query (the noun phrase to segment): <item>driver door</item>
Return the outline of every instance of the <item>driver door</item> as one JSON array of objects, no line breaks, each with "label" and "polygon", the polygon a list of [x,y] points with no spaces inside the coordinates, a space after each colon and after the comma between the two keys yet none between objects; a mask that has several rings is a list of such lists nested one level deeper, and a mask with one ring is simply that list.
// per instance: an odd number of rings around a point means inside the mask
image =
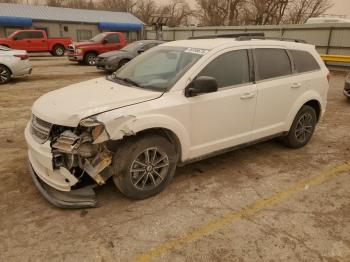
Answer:
[{"label": "driver door", "polygon": [[190,158],[194,158],[250,141],[252,138],[251,134],[254,121],[255,112],[257,97],[257,91],[256,86],[252,81],[250,65],[250,56],[248,50],[236,50],[224,51],[211,60],[200,72],[197,76],[209,76],[215,78],[218,83],[218,92],[202,94],[188,98],[191,126],[190,131],[191,147]]},{"label": "driver door", "polygon": [[11,47],[14,49],[29,50],[30,48],[30,44],[28,41],[28,32],[26,31],[21,31],[14,35],[12,39],[13,40],[12,45]]}]

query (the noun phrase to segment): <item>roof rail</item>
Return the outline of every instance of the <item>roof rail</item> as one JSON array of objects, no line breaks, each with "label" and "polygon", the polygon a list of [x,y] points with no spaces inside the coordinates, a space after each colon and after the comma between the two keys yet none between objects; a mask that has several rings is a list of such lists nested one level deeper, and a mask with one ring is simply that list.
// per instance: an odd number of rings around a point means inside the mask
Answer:
[{"label": "roof rail", "polygon": [[225,34],[213,35],[195,36],[190,37],[187,39],[208,39],[225,38],[232,38],[247,37],[251,37],[251,39],[255,38],[256,37],[265,37],[265,34],[262,32],[255,32],[251,33],[243,33]]},{"label": "roof rail", "polygon": [[257,36],[241,36],[236,38],[237,41],[243,41],[255,39],[264,40],[273,40],[286,41],[300,43],[307,43],[307,41],[300,39],[287,38],[281,37],[282,38],[277,37],[273,37]]}]

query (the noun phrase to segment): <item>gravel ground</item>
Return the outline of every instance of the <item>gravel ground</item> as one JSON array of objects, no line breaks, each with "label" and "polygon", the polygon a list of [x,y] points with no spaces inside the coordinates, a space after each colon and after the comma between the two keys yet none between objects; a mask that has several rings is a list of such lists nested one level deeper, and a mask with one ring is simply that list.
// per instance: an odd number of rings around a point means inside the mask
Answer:
[{"label": "gravel ground", "polygon": [[164,192],[150,199],[142,201],[134,201],[124,198],[110,182],[96,191],[102,207],[85,210],[64,210],[53,207],[45,201],[33,184],[26,168],[26,146],[23,134],[24,127],[30,116],[30,108],[35,99],[49,91],[88,79],[105,75],[92,67],[81,66],[69,63],[65,58],[37,57],[31,59],[35,69],[29,78],[13,80],[10,84],[0,87],[0,199],[0,261],[224,261],[350,261],[350,104],[342,95],[345,73],[334,71],[329,92],[327,113],[318,126],[310,145],[298,150],[287,149],[275,141],[262,143],[177,169],[174,180]]}]

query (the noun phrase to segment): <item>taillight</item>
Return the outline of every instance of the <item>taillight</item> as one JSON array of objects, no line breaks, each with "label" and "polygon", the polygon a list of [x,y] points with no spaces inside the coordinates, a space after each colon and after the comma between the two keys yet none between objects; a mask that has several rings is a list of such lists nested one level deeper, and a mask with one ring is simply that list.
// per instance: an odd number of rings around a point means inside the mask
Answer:
[{"label": "taillight", "polygon": [[331,74],[330,71],[327,75],[327,78],[328,82],[329,82],[331,78]]},{"label": "taillight", "polygon": [[25,60],[29,58],[27,54],[22,54],[24,55],[13,55],[16,57],[20,58],[21,60]]}]

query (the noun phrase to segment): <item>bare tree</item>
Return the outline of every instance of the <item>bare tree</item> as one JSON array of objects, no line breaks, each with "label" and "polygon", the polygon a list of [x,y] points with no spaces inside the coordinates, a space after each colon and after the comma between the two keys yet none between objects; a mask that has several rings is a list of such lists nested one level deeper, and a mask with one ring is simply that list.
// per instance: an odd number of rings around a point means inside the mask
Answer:
[{"label": "bare tree", "polygon": [[135,6],[136,8],[137,0],[102,0],[101,3],[101,9],[105,10],[114,11],[125,12],[129,12],[133,13]]},{"label": "bare tree", "polygon": [[280,24],[284,17],[288,6],[291,0],[251,0],[246,4],[245,9],[245,16],[242,23],[246,24],[263,25],[270,24]]},{"label": "bare tree", "polygon": [[201,23],[204,25],[211,25],[215,26],[224,25],[240,25],[244,17],[245,11],[248,5],[247,0],[197,0],[197,4],[199,7],[199,12]]},{"label": "bare tree", "polygon": [[287,22],[295,24],[304,23],[308,19],[312,17],[316,17],[320,15],[325,13],[328,9],[332,7],[334,5],[328,0],[293,0],[290,6],[289,7],[288,17],[286,19]]},{"label": "bare tree", "polygon": [[168,25],[171,26],[188,25],[189,23],[189,19],[194,13],[194,12],[190,7],[186,0],[172,0],[170,3],[160,8],[158,12],[162,14],[166,14],[170,16],[169,19]]},{"label": "bare tree", "polygon": [[151,16],[158,12],[157,7],[157,6],[154,0],[138,0],[134,9],[134,15],[135,15],[142,21],[148,25],[150,25],[151,21]]}]

